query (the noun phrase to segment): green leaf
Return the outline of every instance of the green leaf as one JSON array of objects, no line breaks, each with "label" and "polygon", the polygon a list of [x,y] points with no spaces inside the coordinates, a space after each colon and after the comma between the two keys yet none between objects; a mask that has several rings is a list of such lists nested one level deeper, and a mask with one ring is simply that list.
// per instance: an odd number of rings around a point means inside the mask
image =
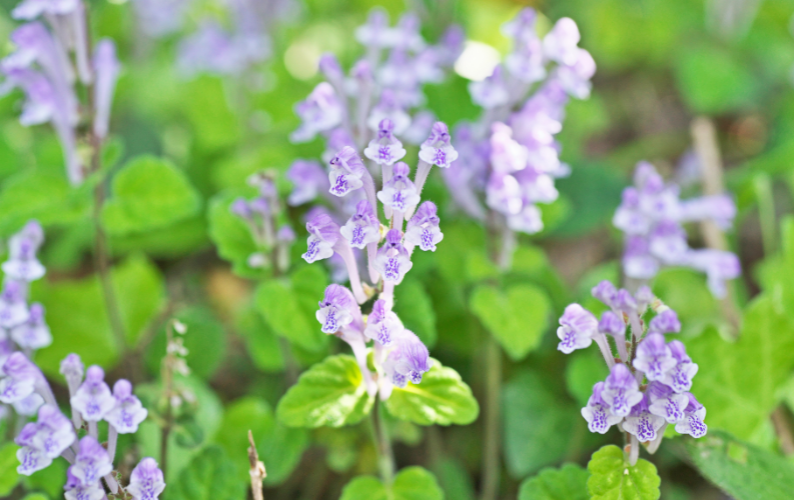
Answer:
[{"label": "green leaf", "polygon": [[[206,448],[192,460],[188,466],[183,469],[177,482],[169,493],[169,499],[174,500],[238,500],[245,497],[246,483],[238,480],[236,468],[222,448],[216,445],[211,445]],[[245,449],[240,452],[245,453]]]},{"label": "green leaf", "polygon": [[3,184],[0,193],[0,235],[7,236],[16,231],[30,219],[36,219],[45,227],[55,225],[67,225],[90,215],[92,200],[89,189],[73,189],[64,176],[36,170],[26,170],[8,178]]},{"label": "green leaf", "polygon": [[687,451],[700,472],[707,478],[736,500],[789,500],[794,489],[794,464],[782,457],[738,440],[726,432],[710,430],[708,435],[700,439],[685,439]]},{"label": "green leaf", "polygon": [[327,335],[321,332],[319,323],[305,311],[306,301],[314,300],[314,309],[316,309],[316,303],[322,298],[322,294],[309,297],[300,294],[293,287],[291,282],[286,279],[273,279],[260,284],[255,293],[255,303],[258,310],[274,332],[286,338],[304,349],[311,351],[321,351],[327,344]]},{"label": "green leaf", "polygon": [[505,294],[492,285],[479,285],[473,292],[470,299],[470,307],[483,324],[494,336],[513,360],[518,361],[522,359],[530,352],[539,346],[543,334],[549,328],[552,309],[548,296],[539,288],[529,284],[519,284],[509,287]]},{"label": "green leaf", "polygon": [[541,470],[537,475],[524,481],[519,490],[518,500],[589,500],[590,498],[587,487],[589,472],[578,465],[569,463],[564,465],[559,469],[549,468]]},{"label": "green leaf", "polygon": [[609,373],[607,366],[599,350],[595,349],[579,350],[571,355],[565,370],[565,378],[568,391],[574,398],[581,407],[586,406],[589,399],[592,394],[594,385],[598,382],[605,380]]},{"label": "green leaf", "polygon": [[245,340],[248,354],[257,368],[266,372],[280,372],[284,370],[285,364],[281,346],[279,344],[278,338],[261,317],[253,308],[246,308],[236,317],[236,327]]},{"label": "green leaf", "polygon": [[27,490],[41,490],[47,493],[50,498],[57,499],[63,496],[63,488],[66,481],[66,474],[69,464],[64,458],[56,458],[51,465],[43,469],[32,474],[31,476],[23,478],[23,483]]},{"label": "green leaf", "polygon": [[395,417],[422,425],[430,425],[434,424],[445,425],[455,424],[460,425],[467,425],[475,421],[479,413],[479,406],[469,387],[454,369],[442,366],[440,362],[430,358],[431,367],[429,371],[424,374],[421,383],[415,385],[410,382],[403,388],[395,387],[390,397],[385,403],[388,410]]},{"label": "green leaf", "polygon": [[504,446],[505,461],[509,472],[515,478],[522,478],[543,467],[556,463],[566,456],[571,438],[577,431],[586,434],[586,423],[581,417],[577,407],[560,397],[562,390],[552,385],[551,380],[533,372],[525,370],[520,372],[504,386],[502,404],[506,439]]},{"label": "green leaf", "polygon": [[607,445],[594,453],[588,465],[590,477],[586,483],[591,496],[591,500],[655,500],[660,498],[660,486],[661,482],[655,466],[651,463],[640,458],[635,466],[630,466],[625,462],[623,450],[613,445]]},{"label": "green leaf", "polygon": [[232,263],[234,272],[241,277],[252,278],[260,278],[267,274],[263,269],[253,268],[248,265],[248,259],[250,255],[258,251],[257,245],[254,241],[249,228],[244,221],[230,212],[230,206],[237,197],[250,193],[241,190],[239,191],[227,191],[215,196],[210,202],[208,211],[209,229],[209,234],[216,247],[220,257]]},{"label": "green leaf", "polygon": [[[186,358],[187,363],[192,373],[204,379],[210,379],[222,362],[226,354],[226,335],[224,327],[215,316],[210,308],[204,305],[193,305],[179,311],[174,317],[183,323],[187,328],[186,334],[182,337],[184,344],[188,351]],[[163,326],[153,340],[147,351],[147,364],[151,373],[159,373],[161,361],[166,352],[166,330]]]},{"label": "green leaf", "polygon": [[749,440],[767,420],[768,416],[780,400],[779,389],[785,384],[794,365],[794,326],[783,309],[767,294],[762,294],[746,308],[739,340],[733,343],[723,340],[714,329],[707,329],[701,336],[687,342],[687,351],[691,358],[703,368],[698,374],[693,390],[699,400],[708,410],[708,423],[710,427],[725,429],[740,439]]},{"label": "green leaf", "polygon": [[112,188],[113,195],[104,206],[102,216],[103,224],[110,235],[121,235],[144,232],[165,227],[195,215],[199,211],[201,204],[200,196],[191,185],[186,175],[169,161],[150,156],[142,156],[133,159],[120,169],[113,179]]},{"label": "green leaf", "polygon": [[437,339],[436,322],[436,317],[431,299],[422,284],[418,280],[407,277],[395,290],[395,297],[394,310],[407,328],[415,333],[430,350],[434,347]]},{"label": "green leaf", "polygon": [[[37,353],[36,362],[46,373],[60,380],[59,369],[60,361],[68,354],[74,352],[80,355],[86,365],[97,364],[107,368],[114,366],[118,356],[118,346],[108,321],[104,297],[97,277],[93,276],[82,280],[58,281],[53,283],[43,280],[34,284],[32,296],[34,300],[42,302],[45,307],[47,321],[53,328],[53,344]],[[128,344],[133,345],[162,307],[165,291],[162,277],[156,267],[142,256],[132,256],[112,270],[111,274]]]},{"label": "green leaf", "polygon": [[353,479],[343,490],[340,500],[444,500],[444,494],[433,475],[423,467],[413,466],[402,469],[395,477],[391,488],[384,485],[377,478],[370,476],[360,476]]},{"label": "green leaf", "polygon": [[21,500],[48,500],[51,498],[45,494],[41,493],[31,493],[27,495]]},{"label": "green leaf", "polygon": [[460,461],[452,458],[444,458],[434,465],[433,469],[438,479],[446,498],[457,500],[475,500],[476,497],[472,483],[472,480],[463,465]]},{"label": "green leaf", "polygon": [[[487,265],[488,260],[485,245],[486,238],[483,227],[473,223],[455,223],[444,227],[444,243],[440,245],[435,253],[435,261],[442,276],[451,283],[464,283],[471,280],[476,276],[491,275],[495,277],[499,271]],[[473,269],[469,268],[472,263],[482,264]],[[470,254],[480,254],[479,257]]]},{"label": "green leaf", "polygon": [[368,395],[361,372],[354,358],[348,355],[336,355],[327,358],[302,374],[296,384],[280,400],[277,409],[278,420],[285,425],[291,427],[305,427],[314,428],[323,426],[336,427],[354,424],[360,421],[371,411],[374,398]]},{"label": "green leaf", "polygon": [[12,490],[17,486],[21,476],[17,473],[16,469],[19,464],[16,454],[19,447],[12,442],[6,442],[0,449],[0,497],[4,497],[10,494]]},{"label": "green leaf", "polygon": [[249,446],[247,432],[251,429],[261,459],[265,464],[267,471],[266,485],[278,485],[288,477],[298,464],[302,455],[308,444],[308,432],[303,429],[287,428],[277,423],[272,410],[266,401],[255,396],[246,396],[233,402],[225,409],[223,419],[214,441],[222,447],[237,467],[239,480],[244,482],[249,476],[248,471],[249,467],[248,456],[244,452]]}]

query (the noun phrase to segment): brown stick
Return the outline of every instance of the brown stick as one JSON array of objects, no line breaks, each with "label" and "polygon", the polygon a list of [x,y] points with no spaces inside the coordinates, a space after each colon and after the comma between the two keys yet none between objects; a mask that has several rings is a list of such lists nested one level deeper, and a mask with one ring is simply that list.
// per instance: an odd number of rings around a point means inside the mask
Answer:
[{"label": "brown stick", "polygon": [[248,438],[250,445],[248,449],[248,454],[250,465],[249,473],[251,478],[251,486],[254,500],[264,500],[263,487],[263,481],[266,476],[266,470],[264,464],[259,459],[255,444],[251,430],[248,430]]}]

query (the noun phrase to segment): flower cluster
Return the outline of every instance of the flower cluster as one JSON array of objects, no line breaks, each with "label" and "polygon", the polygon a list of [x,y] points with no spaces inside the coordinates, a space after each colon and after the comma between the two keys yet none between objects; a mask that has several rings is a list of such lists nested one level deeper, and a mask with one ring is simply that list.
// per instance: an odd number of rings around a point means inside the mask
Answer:
[{"label": "flower cluster", "polygon": [[286,223],[278,224],[283,212],[283,207],[279,198],[275,182],[275,174],[269,171],[255,174],[249,177],[248,182],[259,191],[259,195],[251,201],[241,197],[235,200],[230,207],[231,212],[245,221],[250,231],[258,250],[248,257],[247,264],[254,269],[268,268],[274,266],[280,272],[285,272],[289,266],[289,250],[292,243],[295,239],[295,234],[292,228]]},{"label": "flower cluster", "polygon": [[[11,406],[20,417],[37,416],[37,421],[26,423],[14,441],[21,447],[16,454],[21,464],[16,468],[19,474],[30,475],[49,466],[56,457],[63,456],[69,463],[65,496],[66,500],[105,499],[105,486],[114,494],[118,494],[121,487],[112,473],[118,435],[135,433],[148,412],[133,393],[131,383],[125,379],[116,380],[112,391],[105,381],[104,370],[98,366],[90,366],[86,371],[79,356],[70,353],[61,363],[60,371],[66,380],[70,396],[71,420],[62,414],[47,380],[31,358],[34,351],[51,343],[52,338],[43,316],[43,307],[39,304],[26,305],[28,282],[43,276],[46,271],[35,256],[45,237],[38,222],[31,221],[10,240],[10,258],[1,266],[6,276],[0,303],[0,402]],[[134,500],[155,500],[164,488],[162,476],[152,459],[144,459],[138,466],[126,490]],[[108,422],[108,439],[106,447],[99,443],[98,421]],[[87,427],[87,434],[78,441],[78,433]]]},{"label": "flower cluster", "polygon": [[588,98],[596,65],[588,51],[578,47],[580,35],[575,21],[562,17],[542,40],[535,31],[536,12],[527,7],[513,20],[503,26],[503,33],[513,41],[513,49],[486,80],[470,83],[469,88],[473,101],[486,110],[478,122],[459,125],[455,131],[455,141],[466,149],[457,161],[455,171],[444,171],[445,180],[457,205],[472,217],[485,221],[486,211],[480,200],[480,193],[484,193],[486,206],[498,214],[500,224],[508,230],[533,234],[544,228],[538,203],[551,203],[559,197],[553,180],[568,174],[569,168],[559,160],[560,147],[553,137],[561,131],[565,107],[570,96],[580,99]]},{"label": "flower cluster", "polygon": [[[182,41],[179,48],[178,66],[187,75],[206,73],[222,75],[239,75],[269,59],[271,55],[271,42],[270,31],[275,24],[294,16],[298,7],[294,0],[231,0],[227,2],[230,11],[231,25],[228,30],[214,19],[208,18],[203,21],[197,31]],[[144,16],[163,18],[163,23],[171,30],[175,29],[162,12],[152,12],[160,9],[160,3],[138,0],[139,8],[147,3]],[[184,7],[177,2],[173,8],[180,13]]]},{"label": "flower cluster", "polygon": [[627,277],[645,282],[654,277],[663,266],[686,266],[706,273],[709,287],[715,296],[724,297],[726,293],[726,281],[738,277],[742,271],[739,261],[734,253],[713,249],[691,249],[688,244],[686,232],[682,226],[685,222],[711,220],[722,228],[729,228],[736,213],[736,207],[728,195],[707,196],[685,200],[679,199],[679,187],[675,184],[667,184],[650,163],[642,162],[636,166],[633,185],[623,191],[622,202],[614,215],[613,224],[626,234],[623,268]]},{"label": "flower cluster", "polygon": [[[390,27],[387,14],[379,9],[372,9],[366,24],[356,29],[356,39],[367,49],[364,57],[357,62],[347,77],[335,57],[327,53],[320,59],[320,68],[327,81],[319,84],[306,100],[297,105],[296,111],[303,123],[291,136],[292,142],[306,142],[321,134],[328,140],[329,156],[333,156],[344,146],[352,146],[360,150],[371,140],[377,140],[371,153],[393,155],[383,157],[382,161],[392,164],[399,158],[392,158],[399,150],[390,148],[395,136],[412,144],[418,144],[426,138],[434,121],[433,115],[427,111],[420,111],[411,116],[410,111],[425,104],[422,84],[441,81],[460,53],[463,40],[462,30],[456,26],[449,28],[438,45],[428,45],[421,36],[418,17],[412,13],[403,14],[395,27]],[[381,126],[384,119],[388,119],[390,124],[386,132]]]},{"label": "flower cluster", "polygon": [[[23,0],[12,12],[13,18],[29,21],[12,32],[11,38],[16,50],[0,62],[0,69],[7,79],[0,87],[0,94],[4,94],[15,88],[20,88],[27,96],[19,122],[27,126],[51,122],[62,145],[68,177],[72,184],[80,184],[86,176],[86,169],[78,153],[77,130],[82,117],[75,87],[76,81],[93,88],[93,101],[89,107],[91,111],[92,132],[96,141],[100,142],[107,136],[111,105],[119,70],[114,42],[108,38],[97,42],[92,58],[87,35],[85,6],[81,0],[62,2],[44,2],[40,0]],[[45,18],[50,29],[35,18]]]},{"label": "flower cluster", "polygon": [[[706,410],[689,391],[698,367],[687,354],[684,344],[677,340],[666,341],[665,334],[680,332],[681,325],[675,312],[656,298],[647,287],[643,286],[633,295],[624,289],[617,290],[610,282],[604,281],[592,289],[592,295],[610,308],[602,314],[600,321],[591,313],[578,304],[569,304],[561,318],[557,334],[560,339],[558,349],[566,354],[589,346],[596,341],[611,372],[605,381],[595,384],[592,395],[582,412],[590,431],[605,434],[614,424],[632,436],[632,458],[636,460],[639,442],[647,444],[650,452],[655,452],[661,442],[667,425],[674,425],[677,432],[699,438],[706,434],[707,426],[704,422]],[[607,337],[612,337],[618,352],[618,357],[614,356]],[[656,314],[646,325],[643,318],[649,311]],[[628,340],[626,334],[629,327],[632,335]]]}]

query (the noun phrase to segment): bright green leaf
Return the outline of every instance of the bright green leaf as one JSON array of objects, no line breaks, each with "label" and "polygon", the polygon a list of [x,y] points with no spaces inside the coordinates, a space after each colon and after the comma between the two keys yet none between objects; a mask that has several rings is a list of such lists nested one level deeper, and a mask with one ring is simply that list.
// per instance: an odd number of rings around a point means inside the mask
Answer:
[{"label": "bright green leaf", "polygon": [[236,327],[245,340],[248,354],[257,368],[266,372],[280,372],[284,370],[285,365],[283,353],[278,338],[261,317],[253,308],[245,308],[236,319]]},{"label": "bright green leaf", "polygon": [[234,272],[242,277],[251,278],[260,278],[265,275],[265,270],[252,268],[248,264],[248,259],[250,255],[258,251],[257,245],[254,241],[250,230],[244,221],[230,212],[230,206],[237,197],[245,195],[246,191],[228,191],[215,196],[210,202],[208,210],[209,234],[216,247],[220,257],[232,263]]},{"label": "bright green leaf", "polygon": [[[267,323],[277,334],[282,336],[304,349],[311,351],[319,351],[324,348],[327,342],[327,336],[321,331],[320,326],[313,317],[308,315],[304,308],[304,303],[308,298],[297,293],[287,279],[273,279],[260,284],[255,294],[255,305]],[[316,303],[322,298],[322,294],[311,299]]]},{"label": "bright green leaf", "polygon": [[353,479],[343,490],[340,500],[444,500],[444,494],[433,475],[423,467],[413,466],[401,470],[395,477],[391,488],[384,485],[377,478],[370,476],[360,476]]},{"label": "bright green leaf", "polygon": [[699,400],[708,410],[708,423],[710,427],[726,429],[740,439],[749,440],[765,421],[779,401],[779,389],[785,384],[794,365],[794,326],[782,309],[778,309],[771,296],[764,294],[754,300],[746,309],[739,340],[732,343],[721,338],[714,329],[709,329],[700,336],[687,342],[687,350],[690,357],[703,368],[698,374],[693,390]]},{"label": "bright green leaf", "polygon": [[169,498],[173,500],[238,500],[244,497],[246,489],[246,482],[238,480],[234,463],[230,461],[222,448],[216,445],[211,445],[195,456],[188,466],[183,469],[177,482],[169,493]]},{"label": "bright green leaf", "polygon": [[473,312],[500,343],[510,357],[517,361],[522,359],[531,351],[539,346],[542,336],[549,327],[552,308],[549,298],[541,289],[529,284],[518,284],[510,287],[505,294],[492,285],[479,285],[473,292],[470,299],[470,305]]},{"label": "bright green leaf", "polygon": [[277,409],[278,420],[285,425],[292,427],[305,427],[314,428],[323,426],[338,427],[359,422],[371,411],[374,398],[368,395],[361,372],[354,358],[348,355],[337,355],[329,357],[302,374],[296,384],[280,400]]},{"label": "bright green leaf", "polygon": [[393,416],[422,425],[430,425],[434,424],[445,425],[455,424],[460,425],[468,425],[476,419],[479,413],[479,406],[469,387],[454,369],[442,366],[440,362],[431,358],[431,369],[424,374],[421,383],[415,385],[410,382],[403,388],[395,387],[390,397],[386,402],[386,407]]},{"label": "bright green leaf", "polygon": [[794,490],[794,465],[783,457],[737,440],[726,432],[710,430],[708,435],[700,439],[685,439],[686,446],[690,456],[700,472],[736,500],[788,500]]},{"label": "bright green leaf", "polygon": [[624,459],[624,453],[618,446],[608,445],[594,453],[588,465],[588,470],[591,474],[587,484],[592,500],[656,500],[660,498],[660,486],[661,482],[655,466],[651,463],[643,459],[639,459],[636,465],[630,467]]},{"label": "bright green leaf", "polygon": [[46,468],[32,474],[31,476],[23,478],[23,483],[27,490],[41,490],[47,493],[50,498],[57,499],[63,496],[63,488],[66,481],[66,474],[69,463],[63,458],[57,458]]},{"label": "bright green leaf", "polygon": [[112,196],[105,204],[102,215],[103,224],[108,232],[113,235],[120,235],[143,232],[166,227],[174,223],[188,218],[198,213],[201,205],[200,196],[191,185],[186,175],[169,161],[149,156],[142,156],[129,161],[114,177],[112,185]]},{"label": "bright green leaf", "polygon": [[31,493],[27,495],[21,500],[48,500],[51,498],[50,497],[43,493]]},{"label": "bright green leaf", "polygon": [[20,480],[20,476],[15,469],[20,464],[15,454],[20,447],[12,442],[6,442],[0,449],[0,498],[10,494]]},{"label": "bright green leaf", "polygon": [[589,500],[590,498],[587,487],[589,472],[578,465],[569,463],[564,465],[559,469],[548,468],[542,470],[535,476],[526,480],[522,483],[519,491],[518,500]]}]

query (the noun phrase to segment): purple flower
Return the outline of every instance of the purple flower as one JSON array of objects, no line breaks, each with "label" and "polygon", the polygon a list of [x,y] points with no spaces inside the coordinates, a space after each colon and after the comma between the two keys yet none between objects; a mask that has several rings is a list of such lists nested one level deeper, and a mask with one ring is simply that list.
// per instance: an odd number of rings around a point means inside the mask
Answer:
[{"label": "purple flower", "polygon": [[287,200],[288,204],[292,206],[298,206],[313,200],[321,193],[327,191],[330,187],[327,174],[318,162],[299,159],[292,163],[286,173],[286,177],[293,183],[294,188]]},{"label": "purple flower", "polygon": [[2,264],[2,270],[6,275],[15,280],[29,282],[36,280],[44,276],[46,271],[44,267],[38,260],[35,253],[43,242],[44,238],[43,230],[37,221],[33,220],[25,225],[22,230],[11,237],[9,243],[9,260]]},{"label": "purple flower", "polygon": [[512,20],[502,26],[502,32],[507,36],[513,39],[513,51],[505,58],[505,66],[513,76],[526,83],[533,83],[543,79],[546,75],[543,46],[535,31],[535,25],[536,15],[534,10],[530,8],[525,8]]},{"label": "purple flower", "polygon": [[93,483],[89,485],[85,485],[81,484],[80,480],[75,477],[67,470],[67,480],[64,487],[65,489],[64,498],[67,500],[102,500],[106,497],[104,489],[100,483]]},{"label": "purple flower", "polygon": [[249,220],[253,217],[253,212],[249,203],[244,197],[239,197],[234,200],[230,206],[230,212],[235,215],[245,220]]},{"label": "purple flower", "polygon": [[508,215],[507,220],[508,227],[512,230],[522,232],[529,234],[535,234],[544,228],[540,210],[537,206],[530,204],[525,204],[519,213]]},{"label": "purple flower", "polygon": [[367,124],[370,129],[377,131],[382,120],[387,119],[391,120],[394,125],[393,133],[399,136],[408,129],[411,121],[410,117],[406,112],[403,105],[394,90],[386,88],[382,91],[378,104],[374,106],[367,120]]},{"label": "purple flower", "polygon": [[646,397],[642,397],[640,401],[632,408],[631,412],[626,418],[622,425],[625,431],[637,437],[640,442],[649,442],[657,439],[657,433],[665,423],[664,418],[650,412]]},{"label": "purple flower", "polygon": [[340,228],[331,218],[326,212],[320,212],[307,222],[306,227],[309,232],[307,251],[302,256],[309,264],[319,260],[330,258],[334,253],[333,248],[340,236]]},{"label": "purple flower", "polygon": [[93,64],[96,79],[94,91],[94,103],[96,115],[94,121],[94,132],[98,138],[106,138],[108,131],[110,113],[117,80],[120,70],[120,65],[117,59],[115,43],[110,39],[105,38],[99,41],[95,48]]},{"label": "purple flower", "polygon": [[625,335],[626,325],[623,319],[615,313],[611,311],[607,311],[602,314],[601,319],[598,324],[598,331],[602,333],[610,335],[618,339],[625,339]]},{"label": "purple flower", "polygon": [[418,209],[406,226],[405,241],[410,244],[419,246],[422,251],[436,251],[436,245],[443,239],[443,233],[441,233],[439,226],[440,220],[437,214],[437,208],[435,204],[429,200],[420,205]]},{"label": "purple flower", "polygon": [[13,407],[17,414],[25,416],[32,416],[36,414],[38,409],[44,404],[44,400],[42,396],[35,392],[27,397],[19,401],[13,403]]},{"label": "purple flower", "polygon": [[512,175],[498,172],[494,172],[490,177],[486,189],[486,204],[491,208],[505,215],[516,215],[520,213],[524,205],[521,188],[516,178]]},{"label": "purple flower", "polygon": [[598,321],[591,313],[578,304],[570,304],[566,308],[562,316],[559,321],[561,326],[557,330],[557,335],[560,340],[557,349],[568,355],[575,350],[585,348],[591,345],[593,338],[598,332]]},{"label": "purple flower", "polygon": [[706,411],[705,407],[697,401],[693,394],[687,393],[689,400],[688,404],[684,412],[684,418],[680,421],[676,423],[675,428],[676,432],[683,434],[687,434],[695,438],[703,437],[707,433],[708,427],[704,422]]},{"label": "purple flower", "polygon": [[384,185],[382,190],[376,194],[378,198],[385,206],[392,208],[394,211],[405,212],[416,205],[420,201],[420,197],[414,184],[409,177],[409,166],[403,162],[399,162],[393,166],[393,176]]},{"label": "purple flower", "polygon": [[415,145],[420,145],[426,140],[431,132],[432,127],[435,121],[435,116],[432,111],[426,110],[421,110],[413,116],[410,126],[403,132],[402,136],[405,142]]},{"label": "purple flower", "polygon": [[615,307],[615,300],[617,296],[617,290],[613,284],[609,280],[604,280],[594,287],[592,288],[591,293],[592,296],[606,305],[614,309]]},{"label": "purple flower", "polygon": [[78,485],[86,487],[98,484],[103,476],[109,474],[112,470],[112,466],[110,458],[106,450],[93,436],[88,435],[79,440],[79,450],[76,456],[74,464],[69,467],[69,473],[74,482]]},{"label": "purple flower", "polygon": [[388,118],[384,118],[379,125],[377,136],[370,141],[368,146],[364,151],[365,156],[380,165],[391,165],[405,156],[406,152],[399,140],[395,138],[393,134],[394,126],[393,122]]},{"label": "purple flower", "polygon": [[276,237],[277,241],[284,243],[291,243],[295,241],[296,235],[294,231],[291,226],[285,224],[280,227],[276,233]]},{"label": "purple flower", "polygon": [[658,416],[664,418],[667,423],[674,424],[684,419],[685,413],[685,409],[689,403],[688,393],[677,393],[672,390],[666,385],[660,382],[652,382],[648,384],[647,393],[650,398],[649,412]]},{"label": "purple flower", "polygon": [[610,375],[606,379],[604,388],[602,392],[602,398],[614,415],[624,417],[628,415],[633,407],[642,400],[643,396],[639,389],[638,383],[629,369],[623,363],[617,363],[612,367]]},{"label": "purple flower", "polygon": [[665,343],[665,339],[663,335],[659,333],[650,333],[639,343],[633,365],[638,370],[643,371],[649,381],[660,381],[669,370],[676,366],[676,361],[673,357],[670,349]]},{"label": "purple flower", "polygon": [[64,377],[66,379],[69,390],[70,396],[74,395],[82,383],[84,372],[84,366],[79,356],[72,353],[62,360],[60,364],[60,372]]},{"label": "purple flower", "polygon": [[327,334],[334,334],[343,329],[350,327],[358,331],[363,330],[363,321],[359,306],[353,294],[345,287],[335,284],[331,284],[326,288],[325,293],[324,300],[318,303],[320,308],[316,313],[316,317],[322,326],[321,330]]},{"label": "purple flower", "polygon": [[17,452],[17,457],[20,461],[17,472],[24,475],[29,475],[46,467],[67,448],[73,443],[76,437],[72,424],[55,406],[43,405],[38,409],[38,419],[36,423],[27,423],[14,441],[22,447]]},{"label": "purple flower", "polygon": [[401,234],[398,229],[391,229],[387,234],[383,245],[378,251],[374,264],[375,269],[383,276],[384,281],[399,284],[405,275],[413,266],[410,257],[403,244]]},{"label": "purple flower", "polygon": [[710,290],[715,297],[722,298],[726,296],[727,292],[726,281],[739,277],[741,273],[741,265],[738,258],[735,254],[724,251],[708,249],[693,250],[688,253],[684,260],[686,264],[707,274],[707,283]]},{"label": "purple flower", "polygon": [[592,86],[590,80],[594,75],[596,71],[596,64],[590,53],[584,49],[578,49],[576,52],[576,59],[574,63],[569,65],[562,65],[557,68],[555,72],[555,76],[567,93],[576,98],[581,99],[585,99],[589,97]]},{"label": "purple flower", "polygon": [[563,65],[572,65],[576,63],[579,56],[579,51],[578,44],[580,40],[580,34],[576,24],[571,18],[561,18],[556,23],[550,32],[544,37],[543,44],[544,53],[547,58]]},{"label": "purple flower", "polygon": [[674,340],[667,344],[676,363],[674,367],[665,373],[661,381],[673,389],[677,393],[683,393],[690,390],[692,386],[692,380],[698,370],[698,365],[692,362],[691,358],[686,353],[685,346],[680,341]]},{"label": "purple flower", "polygon": [[306,99],[296,105],[295,110],[302,122],[300,126],[290,137],[291,142],[306,142],[312,140],[317,133],[331,130],[342,123],[344,112],[343,106],[331,85],[325,81],[316,86]]},{"label": "purple flower", "polygon": [[389,27],[389,23],[388,14],[381,8],[373,8],[370,12],[366,23],[356,29],[355,36],[358,42],[368,47],[378,49],[392,47],[397,43],[397,34],[395,30]]},{"label": "purple flower", "polygon": [[107,413],[116,406],[116,401],[112,394],[110,389],[104,381],[104,372],[102,368],[96,365],[91,365],[87,371],[85,380],[75,394],[70,400],[73,410],[79,411],[85,421],[98,421],[103,419]]},{"label": "purple flower", "polygon": [[120,379],[114,384],[113,391],[113,396],[115,399],[115,406],[105,415],[104,419],[110,423],[116,430],[120,434],[128,434],[137,432],[139,424],[147,417],[148,411],[142,405],[140,401],[132,392],[132,384],[128,381],[124,379]]},{"label": "purple flower", "polygon": [[396,47],[417,52],[423,49],[426,44],[420,33],[420,21],[418,15],[412,12],[406,12],[399,19],[395,28],[396,36]]},{"label": "purple flower", "polygon": [[624,289],[619,289],[616,294],[614,300],[614,308],[619,311],[628,314],[632,314],[638,312],[638,305],[636,299],[631,294],[631,293]]},{"label": "purple flower", "polygon": [[23,281],[16,280],[9,277],[5,279],[3,289],[0,293],[0,328],[8,329],[27,321],[29,313],[26,303],[27,289],[27,284]]},{"label": "purple flower", "polygon": [[602,400],[601,396],[604,386],[604,382],[597,382],[593,388],[593,393],[589,399],[586,407],[582,408],[581,413],[588,423],[588,429],[593,432],[604,434],[614,425],[622,421],[623,417],[611,414],[607,404]]},{"label": "purple flower", "polygon": [[367,174],[366,168],[354,148],[345,145],[330,162],[331,168],[329,175],[330,185],[330,193],[340,197],[345,195],[354,190],[361,188],[364,184],[362,177]]},{"label": "purple flower", "polygon": [[44,320],[44,309],[42,305],[38,303],[33,303],[30,307],[27,321],[10,329],[10,337],[21,347],[34,350],[49,346],[52,342],[52,336],[49,328]]},{"label": "purple flower", "polygon": [[649,235],[649,252],[663,263],[667,265],[673,265],[680,264],[687,253],[689,249],[686,237],[686,233],[678,223],[673,221],[665,220],[658,223]]},{"label": "purple flower", "polygon": [[191,4],[191,0],[135,0],[132,2],[138,21],[138,25],[145,34],[155,39],[176,31],[181,27],[186,13]]},{"label": "purple flower", "polygon": [[663,333],[678,333],[681,329],[681,325],[677,315],[672,309],[666,309],[655,316],[651,321],[649,325],[649,332]]},{"label": "purple flower", "polygon": [[320,58],[318,65],[319,69],[328,80],[335,81],[340,81],[344,78],[344,74],[340,65],[336,57],[331,53],[324,53]]},{"label": "purple flower", "polygon": [[43,14],[56,15],[64,15],[72,13],[77,9],[78,0],[22,0],[12,12],[13,19],[33,19]]},{"label": "purple flower", "polygon": [[736,207],[734,202],[728,195],[715,195],[713,196],[706,196],[682,201],[679,205],[679,220],[682,222],[693,221],[697,221],[709,219],[713,221],[720,227],[724,229],[728,229],[736,215]]},{"label": "purple flower", "polygon": [[442,168],[448,168],[458,157],[458,153],[451,144],[451,139],[449,134],[447,125],[440,121],[435,123],[432,127],[429,137],[422,143],[419,154],[419,158],[429,164],[436,165]]},{"label": "purple flower", "polygon": [[494,108],[508,103],[509,99],[509,93],[502,72],[502,66],[496,66],[490,76],[479,82],[471,82],[469,85],[469,91],[473,101],[477,104],[486,109]]},{"label": "purple flower", "polygon": [[37,367],[21,352],[15,352],[8,357],[0,370],[0,402],[10,404],[21,400],[28,397],[34,392],[36,384],[44,377]]},{"label": "purple flower", "polygon": [[349,242],[351,247],[362,249],[370,243],[377,243],[380,239],[380,224],[370,203],[366,200],[360,200],[356,206],[356,212],[339,231],[343,237]]},{"label": "purple flower", "polygon": [[141,460],[138,465],[134,468],[130,477],[130,482],[127,488],[127,492],[132,495],[133,500],[157,500],[165,488],[163,473],[159,468],[157,462],[152,458],[147,457]]},{"label": "purple flower", "polygon": [[622,263],[626,276],[637,279],[651,279],[658,273],[660,266],[659,261],[650,253],[647,239],[641,236],[635,236],[629,235],[626,239],[625,248]]},{"label": "purple flower", "polygon": [[400,336],[404,330],[404,326],[395,313],[386,309],[386,301],[381,299],[374,303],[372,312],[368,316],[366,326],[364,332],[365,336],[380,343],[384,347],[392,344],[392,341]]},{"label": "purple flower", "polygon": [[427,348],[415,334],[408,330],[404,330],[394,341],[394,346],[384,363],[384,369],[394,385],[401,388],[405,387],[408,381],[414,384],[419,384],[424,373],[430,369],[429,356]]}]

